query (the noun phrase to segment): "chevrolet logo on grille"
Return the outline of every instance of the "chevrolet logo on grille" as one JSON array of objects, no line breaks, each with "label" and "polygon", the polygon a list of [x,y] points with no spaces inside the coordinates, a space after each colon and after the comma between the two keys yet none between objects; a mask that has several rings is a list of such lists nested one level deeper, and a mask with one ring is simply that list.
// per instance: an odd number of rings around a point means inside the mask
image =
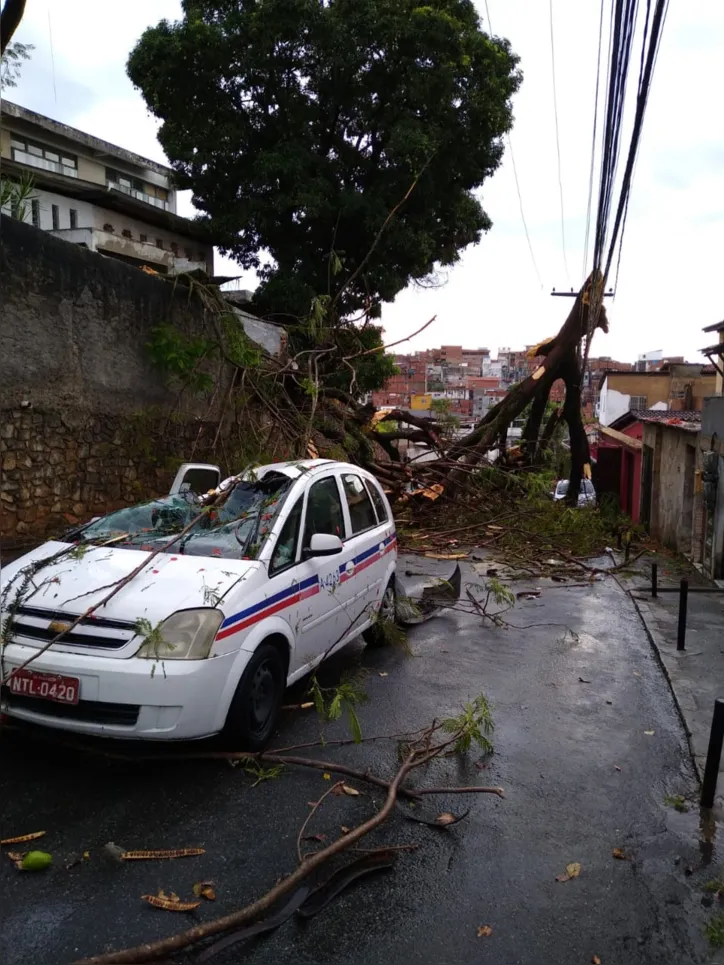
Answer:
[{"label": "chevrolet logo on grille", "polygon": [[54,633],[57,634],[65,633],[71,629],[72,625],[73,624],[57,620],[54,620],[50,622],[48,629]]}]

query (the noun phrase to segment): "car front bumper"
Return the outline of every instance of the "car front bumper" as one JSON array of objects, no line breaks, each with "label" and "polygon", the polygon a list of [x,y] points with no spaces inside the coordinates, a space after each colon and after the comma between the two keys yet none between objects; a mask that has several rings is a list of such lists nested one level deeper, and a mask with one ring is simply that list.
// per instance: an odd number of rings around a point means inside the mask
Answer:
[{"label": "car front bumper", "polygon": [[[173,660],[157,661],[134,657],[126,659],[108,658],[76,653],[48,651],[34,658],[27,670],[78,678],[80,682],[79,702],[75,705],[62,704],[40,698],[10,693],[7,687],[3,687],[0,710],[11,717],[42,725],[83,734],[128,739],[194,739],[212,735],[222,730],[233,691],[233,678],[238,679],[245,663],[252,655],[243,651],[197,660]],[[15,644],[6,646],[3,663],[4,678],[38,652],[36,648]]]}]

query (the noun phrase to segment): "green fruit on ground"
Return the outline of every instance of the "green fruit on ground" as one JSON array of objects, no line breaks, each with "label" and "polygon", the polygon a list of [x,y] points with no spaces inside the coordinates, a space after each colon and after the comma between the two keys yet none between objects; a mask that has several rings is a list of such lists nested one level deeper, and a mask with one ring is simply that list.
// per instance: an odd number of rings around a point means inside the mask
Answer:
[{"label": "green fruit on ground", "polygon": [[24,856],[21,866],[22,870],[39,871],[48,868],[52,863],[52,855],[48,853],[40,851],[30,851]]}]

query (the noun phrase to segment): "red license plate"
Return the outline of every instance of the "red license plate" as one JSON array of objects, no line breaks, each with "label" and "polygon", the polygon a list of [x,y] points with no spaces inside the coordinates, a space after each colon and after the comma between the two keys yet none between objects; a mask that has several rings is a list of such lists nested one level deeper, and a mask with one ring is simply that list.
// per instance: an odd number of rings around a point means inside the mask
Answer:
[{"label": "red license plate", "polygon": [[79,702],[80,680],[76,678],[27,670],[21,670],[11,676],[7,684],[11,693],[54,701],[60,703],[75,705]]}]

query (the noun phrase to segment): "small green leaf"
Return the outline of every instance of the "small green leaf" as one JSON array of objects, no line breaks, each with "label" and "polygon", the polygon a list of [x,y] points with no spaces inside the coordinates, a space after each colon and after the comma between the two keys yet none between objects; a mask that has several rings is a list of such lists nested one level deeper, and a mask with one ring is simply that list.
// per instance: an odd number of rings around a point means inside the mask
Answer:
[{"label": "small green leaf", "polygon": [[321,716],[325,716],[325,707],[323,694],[316,678],[313,678],[311,686],[312,694],[312,698],[314,702],[317,713]]},{"label": "small green leaf", "polygon": [[355,743],[360,743],[362,740],[362,734],[360,722],[355,710],[351,704],[347,703],[346,706],[349,726],[351,734]]}]

